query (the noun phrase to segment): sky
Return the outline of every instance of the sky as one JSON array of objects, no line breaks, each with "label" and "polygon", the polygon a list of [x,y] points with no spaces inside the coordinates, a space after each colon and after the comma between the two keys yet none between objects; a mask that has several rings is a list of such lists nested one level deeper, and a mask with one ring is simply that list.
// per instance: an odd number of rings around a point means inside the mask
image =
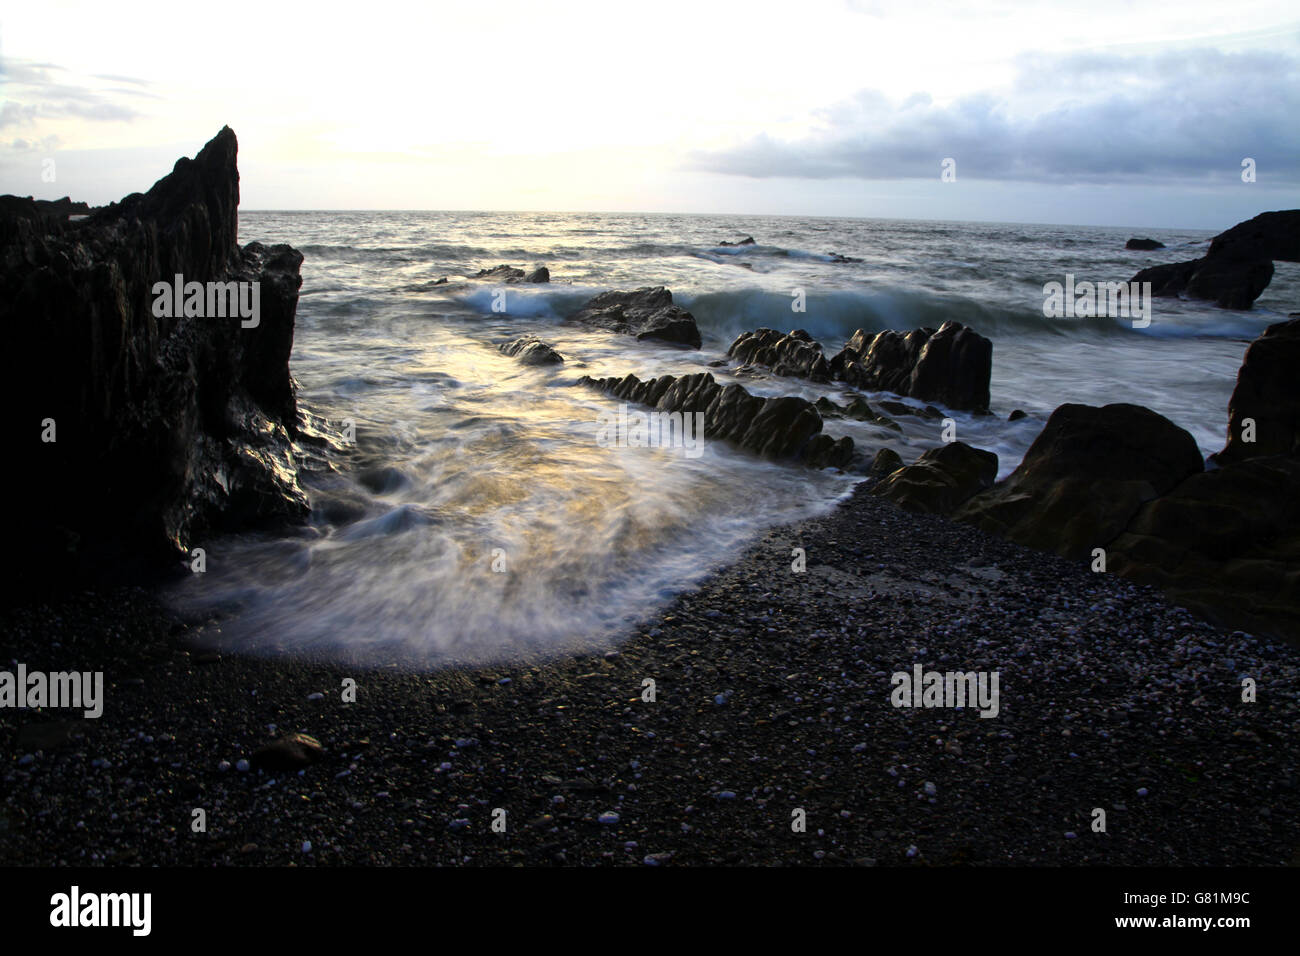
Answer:
[{"label": "sky", "polygon": [[[240,139],[241,206],[246,209],[447,209],[657,212],[874,217],[1222,229],[1266,209],[1300,207],[1300,7],[1292,0],[1232,0],[935,3],[922,0],[657,1],[646,5],[570,0],[296,6],[227,2],[219,8],[170,3],[67,3],[43,0],[0,11],[0,192],[103,203],[145,189],[228,124]],[[1255,181],[1242,180],[1247,158]]]}]

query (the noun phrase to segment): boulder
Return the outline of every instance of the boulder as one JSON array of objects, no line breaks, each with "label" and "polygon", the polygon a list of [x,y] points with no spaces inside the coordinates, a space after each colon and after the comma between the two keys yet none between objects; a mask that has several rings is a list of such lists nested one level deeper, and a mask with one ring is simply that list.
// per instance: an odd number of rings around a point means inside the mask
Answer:
[{"label": "boulder", "polygon": [[1074,558],[1088,557],[1094,548],[1105,546],[1125,529],[1142,504],[1167,493],[1182,481],[1204,468],[1193,436],[1158,414],[1135,404],[1114,404],[1101,407],[1067,404],[1056,409],[1018,467],[1006,480],[968,500],[952,516],[1028,546]]},{"label": "boulder", "polygon": [[1153,250],[1165,248],[1165,244],[1150,238],[1130,238],[1127,242],[1125,248],[1128,250]]},{"label": "boulder", "polygon": [[621,379],[595,379],[585,376],[578,383],[621,399],[649,406],[659,412],[704,413],[704,437],[724,440],[768,459],[798,461],[811,467],[846,467],[853,459],[853,442],[848,436],[836,440],[822,434],[823,422],[815,406],[800,397],[765,398],[752,395],[739,384],[720,385],[709,372],[677,377],[665,376],[643,381],[630,374]]},{"label": "boulder", "polygon": [[1262,213],[1227,230],[1211,240],[1209,256],[1229,255],[1249,259],[1264,258],[1274,261],[1300,262],[1300,210],[1287,210]]},{"label": "boulder", "polygon": [[632,335],[639,340],[657,340],[698,349],[702,342],[695,318],[689,312],[673,305],[671,292],[663,287],[645,287],[631,292],[611,291],[595,296],[569,317],[569,321]]},{"label": "boulder", "polygon": [[937,331],[924,328],[905,333],[888,331],[872,334],[859,329],[829,363],[833,374],[850,385],[867,390],[886,391],[943,404],[952,409],[987,412],[990,400],[989,385],[991,376],[992,342],[960,323],[946,322]]},{"label": "boulder", "polygon": [[[925,452],[914,463],[893,470],[872,488],[870,493],[894,502],[906,510],[925,513],[948,514],[977,493],[990,487],[996,478],[998,461],[996,454],[958,442],[951,442]],[[891,462],[888,457],[881,459],[882,449],[872,466],[887,467]]]},{"label": "boulder", "polygon": [[1300,640],[1300,488],[1300,460],[1292,456],[1259,456],[1193,475],[1165,495],[1143,505],[1123,533],[1107,546],[1107,570],[1162,588],[1172,599],[1230,627]]},{"label": "boulder", "polygon": [[[16,452],[23,465],[6,475],[14,501],[22,501],[10,543],[24,555],[24,574],[49,582],[58,570],[73,576],[130,575],[164,565],[210,533],[305,519],[309,507],[297,476],[316,436],[299,413],[289,365],[303,256],[287,245],[237,244],[239,191],[236,135],[226,127],[192,159],[178,159],[172,172],[150,188],[75,221],[46,216],[0,219],[0,317],[11,336],[3,360],[4,406],[21,425]],[[155,315],[155,283],[171,283],[180,274],[185,282],[258,282],[261,312],[256,327],[245,327],[239,318]],[[41,441],[46,419],[55,422],[56,442]]]},{"label": "boulder", "polygon": [[868,474],[873,477],[884,477],[905,466],[897,451],[889,448],[881,448],[873,458],[868,470]]},{"label": "boulder", "polygon": [[546,365],[563,364],[564,359],[555,349],[535,336],[525,336],[500,346],[500,351],[505,355],[519,358],[524,364],[537,366]]},{"label": "boulder", "polygon": [[[1228,444],[1212,458],[1221,465],[1259,456],[1300,454],[1300,318],[1269,326],[1247,349],[1229,405]],[[1253,422],[1253,436],[1246,428],[1247,421]],[[1254,441],[1244,440],[1249,435]]]}]

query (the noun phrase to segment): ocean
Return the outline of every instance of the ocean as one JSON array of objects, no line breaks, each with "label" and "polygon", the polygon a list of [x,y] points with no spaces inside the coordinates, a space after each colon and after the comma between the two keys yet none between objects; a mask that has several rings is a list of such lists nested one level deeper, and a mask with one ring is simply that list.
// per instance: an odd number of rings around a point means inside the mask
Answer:
[{"label": "ocean", "polygon": [[[955,319],[993,340],[992,417],[950,411],[958,439],[998,453],[1002,478],[1016,466],[1053,409],[1064,402],[1145,404],[1190,431],[1206,454],[1223,446],[1228,401],[1247,342],[1300,303],[1300,269],[1284,262],[1252,312],[1234,312],[1191,301],[1156,299],[1149,327],[1137,330],[1127,318],[1045,318],[1043,284],[1056,280],[1125,282],[1142,266],[1203,256],[1213,232],[986,223],[680,215],[382,212],[242,212],[239,241],[289,242],[305,255],[292,365],[301,407],[332,420],[355,422],[357,445],[333,473],[307,479],[314,514],[308,526],[288,533],[231,536],[207,543],[208,569],[170,590],[168,600],[188,613],[217,615],[223,643],[248,651],[308,653],[373,664],[400,663],[436,667],[613,647],[641,621],[738,555],[772,527],[823,513],[852,491],[860,477],[764,461],[714,441],[697,456],[672,448],[606,447],[598,423],[621,403],[575,383],[581,377],[711,373],[760,394],[846,399],[846,388],[711,369],[740,331],[805,329],[833,355],[855,330],[909,330]],[[696,316],[704,342],[697,352],[563,323],[563,318],[600,291],[660,285]],[[901,433],[863,422],[828,420],[827,433],[851,436],[861,451],[891,446],[907,462],[942,440],[938,421],[901,415]],[[501,354],[497,346],[528,333],[539,336],[566,357],[562,367],[532,367]],[[505,286],[467,278],[500,264],[550,269],[550,284]],[[1165,242],[1158,252],[1124,251],[1134,234]],[[722,247],[749,235],[755,245]]]}]

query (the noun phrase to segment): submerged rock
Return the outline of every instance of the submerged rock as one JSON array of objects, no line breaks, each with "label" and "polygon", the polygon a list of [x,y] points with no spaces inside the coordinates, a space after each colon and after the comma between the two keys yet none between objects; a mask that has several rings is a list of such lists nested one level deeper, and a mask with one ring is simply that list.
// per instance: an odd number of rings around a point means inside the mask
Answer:
[{"label": "submerged rock", "polygon": [[[0,316],[11,337],[3,372],[4,404],[22,425],[22,467],[6,479],[16,484],[14,501],[23,501],[14,530],[28,573],[47,581],[53,568],[91,573],[151,566],[183,554],[207,533],[306,517],[309,505],[297,481],[303,441],[311,438],[300,417],[289,367],[303,255],[286,245],[238,247],[237,137],[226,127],[192,159],[183,158],[145,194],[136,193],[77,222],[21,216],[0,220]],[[258,289],[261,312],[253,326],[236,317],[197,317],[190,308],[159,309],[155,283],[173,284],[179,275],[185,283],[247,283],[244,290]]]},{"label": "submerged rock", "polygon": [[704,437],[711,439],[721,439],[773,460],[793,459],[812,467],[845,467],[853,460],[853,441],[846,436],[836,440],[822,433],[823,422],[815,406],[802,398],[790,397],[763,398],[753,395],[737,383],[722,387],[708,372],[678,377],[666,376],[643,381],[630,374],[622,379],[595,379],[585,376],[578,383],[606,392],[615,397],[649,406],[661,412],[704,413]]},{"label": "submerged rock", "polygon": [[[958,442],[951,442],[925,452],[913,464],[894,469],[871,489],[871,494],[888,499],[909,511],[927,513],[948,514],[977,493],[991,486],[996,478],[998,463],[996,454]],[[892,464],[891,459],[878,453],[876,460],[882,469]]]},{"label": "submerged rock", "polygon": [[1150,238],[1130,238],[1127,242],[1125,248],[1128,250],[1153,250],[1165,248],[1165,244]]},{"label": "submerged rock", "polygon": [[500,346],[500,351],[506,355],[519,358],[524,364],[533,365],[540,365],[563,364],[564,360],[561,354],[552,347],[535,336],[523,336],[511,342]]},{"label": "submerged rock", "polygon": [[752,236],[748,236],[739,241],[733,242],[724,240],[718,243],[718,247],[734,247],[754,245],[755,241]]},{"label": "submerged rock", "polygon": [[691,313],[673,304],[671,291],[661,286],[641,288],[631,292],[609,291],[596,296],[570,317],[570,321],[635,336],[639,340],[658,340],[698,349],[702,342],[695,318]]},{"label": "submerged rock", "polygon": [[1142,504],[1166,493],[1204,466],[1192,435],[1150,409],[1130,404],[1113,404],[1102,407],[1068,404],[1057,407],[1018,467],[1005,480],[967,501],[953,516],[1024,545],[1074,558],[1088,557],[1094,548],[1105,546],[1124,529]]}]

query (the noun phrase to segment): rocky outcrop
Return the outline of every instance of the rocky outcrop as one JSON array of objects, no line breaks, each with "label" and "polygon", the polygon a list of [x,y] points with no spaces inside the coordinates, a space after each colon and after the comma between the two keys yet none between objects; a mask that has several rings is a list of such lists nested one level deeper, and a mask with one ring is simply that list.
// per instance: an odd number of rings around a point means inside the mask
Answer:
[{"label": "rocky outcrop", "polygon": [[[74,202],[68,196],[57,200],[36,200],[31,197],[18,197],[10,195],[0,196],[0,228],[20,222],[37,223],[42,224],[42,229],[48,231],[53,224],[66,222],[73,215],[88,215],[92,210],[86,202]],[[3,232],[0,232],[0,242],[6,238]]]},{"label": "rocky outcrop", "polygon": [[1067,404],[1056,409],[1018,467],[1004,481],[974,497],[955,512],[953,517],[1028,546],[1074,558],[1087,558],[1095,547],[1104,547],[1125,529],[1143,504],[1165,494],[1204,466],[1193,436],[1151,410],[1131,404],[1114,404],[1101,407]]},{"label": "rocky outcrop", "polygon": [[775,375],[801,377],[814,382],[829,383],[832,377],[830,367],[822,352],[822,346],[811,338],[805,330],[798,330],[785,334],[765,327],[755,331],[742,333],[729,348],[727,355],[744,366],[757,364],[769,367]]},{"label": "rocky outcrop", "polygon": [[840,352],[827,361],[820,345],[801,329],[787,334],[764,328],[739,335],[727,353],[744,367],[763,364],[776,374],[800,377],[819,383],[838,381],[867,391],[887,391],[945,405],[951,409],[988,412],[992,357],[992,341],[956,322],[946,322],[937,330],[925,328],[905,333],[856,331]]},{"label": "rocky outcrop", "polygon": [[525,336],[500,346],[500,351],[505,355],[519,358],[524,364],[537,366],[563,364],[564,359],[555,349],[535,336]]},{"label": "rocky outcrop", "polygon": [[854,458],[853,440],[845,436],[836,440],[822,433],[823,421],[813,404],[797,397],[766,398],[755,396],[738,384],[722,386],[708,372],[677,377],[667,376],[642,381],[630,374],[622,379],[611,378],[595,379],[585,376],[578,382],[626,401],[648,406],[660,412],[704,413],[704,437],[726,441],[768,459],[798,461],[811,467],[847,467]]},{"label": "rocky outcrop", "polygon": [[1214,238],[1210,243],[1209,256],[1232,255],[1242,258],[1264,258],[1274,261],[1300,262],[1300,210],[1286,210],[1262,213],[1227,230]]},{"label": "rocky outcrop", "polygon": [[1212,458],[1220,465],[1268,455],[1300,455],[1300,319],[1270,326],[1247,348],[1229,404],[1228,444]]},{"label": "rocky outcrop", "polygon": [[1166,590],[1174,599],[1234,627],[1300,640],[1300,374],[1300,319],[1269,327],[1247,350],[1230,403],[1227,445],[1211,459],[1217,467],[1188,478],[1167,494],[1145,505],[1108,549],[1111,570]]},{"label": "rocky outcrop", "polygon": [[748,236],[739,241],[734,242],[723,240],[718,243],[718,247],[736,247],[754,245],[755,241],[752,236]]},{"label": "rocky outcrop", "polygon": [[[949,514],[964,502],[993,484],[998,470],[998,457],[993,453],[954,441],[925,452],[913,464],[893,469],[871,489],[871,494],[890,500],[909,511],[926,513]],[[882,469],[893,465],[891,459],[878,454],[872,467]]]},{"label": "rocky outcrop", "polygon": [[1269,284],[1274,272],[1273,261],[1300,261],[1300,209],[1265,213],[1237,225],[1215,237],[1206,256],[1199,259],[1155,266],[1139,271],[1130,282],[1151,282],[1153,296],[1168,297],[1184,294],[1214,302],[1223,308],[1248,309]]},{"label": "rocky outcrop", "polygon": [[687,311],[673,304],[671,292],[663,287],[646,287],[629,292],[611,291],[600,294],[590,300],[577,312],[568,317],[570,321],[634,336],[639,340],[657,340],[698,349],[702,342],[695,318]]},{"label": "rocky outcrop", "polygon": [[937,402],[953,409],[986,412],[989,406],[992,351],[991,341],[959,323],[945,322],[937,331],[925,328],[905,333],[886,331],[874,334],[859,329],[829,364],[836,378],[863,390],[888,391],[929,402]]},{"label": "rocky outcrop", "polygon": [[[0,230],[0,317],[11,339],[4,353],[4,405],[13,416],[17,459],[7,475],[18,510],[15,543],[33,580],[48,580],[52,571],[90,573],[148,566],[185,553],[207,533],[305,517],[309,506],[297,479],[303,442],[313,438],[300,419],[289,369],[302,256],[287,245],[237,247],[239,193],[235,134],[226,127],[192,159],[184,158],[145,194],[134,194],[75,223],[28,217],[4,220]],[[178,275],[187,282],[258,283],[260,312],[255,325],[238,317],[205,317],[159,309],[155,283],[172,283]]]},{"label": "rocky outcrop", "polygon": [[549,270],[545,267],[539,267],[531,272],[503,264],[492,268],[480,270],[473,278],[506,283],[510,284],[519,283],[532,284],[549,283],[550,279]]},{"label": "rocky outcrop", "polygon": [[1137,238],[1135,237],[1128,240],[1125,246],[1125,250],[1153,250],[1165,248],[1165,244],[1150,238]]}]

